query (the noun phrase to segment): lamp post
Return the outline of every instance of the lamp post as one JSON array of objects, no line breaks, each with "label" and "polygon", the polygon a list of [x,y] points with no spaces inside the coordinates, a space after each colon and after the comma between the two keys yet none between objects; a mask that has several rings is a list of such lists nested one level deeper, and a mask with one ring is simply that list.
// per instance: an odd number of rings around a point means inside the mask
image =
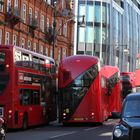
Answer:
[{"label": "lamp post", "polygon": [[71,21],[76,17],[82,17],[82,21],[80,25],[80,26],[84,27],[85,25],[85,15],[77,16],[75,16],[71,17],[64,22],[58,29],[56,32],[56,23],[57,13],[56,15],[57,11],[56,10],[57,2],[54,2],[54,13],[53,17],[54,15],[53,28],[53,44],[52,48],[53,46],[52,51],[52,57],[55,58],[55,45],[56,37],[58,34],[60,30],[64,25],[70,21]]},{"label": "lamp post", "polygon": [[54,3],[54,13],[53,17],[54,15],[53,28],[53,45],[52,52],[52,56],[54,59],[55,49],[55,39],[56,35],[55,37],[56,24],[56,0]]}]

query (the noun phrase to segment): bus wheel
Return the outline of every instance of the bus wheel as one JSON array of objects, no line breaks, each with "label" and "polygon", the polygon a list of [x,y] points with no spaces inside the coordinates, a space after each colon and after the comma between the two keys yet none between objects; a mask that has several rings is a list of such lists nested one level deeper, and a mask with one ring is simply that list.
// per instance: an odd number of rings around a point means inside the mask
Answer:
[{"label": "bus wheel", "polygon": [[28,119],[27,115],[24,115],[23,119],[22,128],[24,130],[26,130],[28,127]]}]

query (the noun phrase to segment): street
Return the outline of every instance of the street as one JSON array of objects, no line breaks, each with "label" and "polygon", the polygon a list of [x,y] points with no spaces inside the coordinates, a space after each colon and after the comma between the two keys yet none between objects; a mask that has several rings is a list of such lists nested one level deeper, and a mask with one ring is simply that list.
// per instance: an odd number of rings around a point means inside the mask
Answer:
[{"label": "street", "polygon": [[109,140],[111,139],[112,129],[114,125],[116,122],[116,120],[109,120],[105,122],[104,121],[103,125],[91,126],[86,125],[78,126],[63,126],[60,124],[51,124],[48,126],[32,128],[25,131],[20,130],[18,131],[7,132],[6,136],[6,140],[52,140],[50,139],[59,140],[96,140]]}]

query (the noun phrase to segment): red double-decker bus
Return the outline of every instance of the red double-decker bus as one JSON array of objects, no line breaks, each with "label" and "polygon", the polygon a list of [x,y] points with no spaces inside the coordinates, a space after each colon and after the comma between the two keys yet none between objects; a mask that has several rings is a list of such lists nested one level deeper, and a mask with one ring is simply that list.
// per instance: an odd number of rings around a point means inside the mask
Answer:
[{"label": "red double-decker bus", "polygon": [[53,59],[45,56],[25,49],[16,46],[8,45],[10,46],[4,45],[0,45],[0,116],[4,118],[6,123],[7,128],[21,128],[26,129],[30,126],[44,124],[52,120],[56,119],[56,99],[55,95],[56,83],[55,63]]},{"label": "red double-decker bus", "polygon": [[140,92],[140,54],[138,54],[136,58],[136,64],[135,77],[135,84],[136,92]]},{"label": "red double-decker bus", "polygon": [[120,77],[122,88],[122,92],[121,90],[122,94],[122,98],[124,99],[129,93],[134,92],[135,88],[135,72],[122,72],[120,73]]},{"label": "red double-decker bus", "polygon": [[121,110],[122,103],[121,92],[121,88],[120,75],[120,71],[117,66],[112,66],[106,65],[101,68],[101,78],[103,82],[101,83],[105,83],[102,85],[104,85],[102,89],[102,94],[106,96],[107,96],[107,101],[106,105],[108,105],[108,111],[110,118],[112,114],[112,112],[120,112]]},{"label": "red double-decker bus", "polygon": [[74,55],[76,56],[71,56],[66,58],[60,63],[59,68],[58,74],[59,100],[60,122],[61,120],[64,124],[66,123],[70,123],[75,122],[73,123],[80,122],[97,122],[101,123],[106,120],[109,116],[108,107],[108,95],[104,94],[102,94],[102,89],[104,84],[101,78],[100,65],[100,61],[97,57],[84,55]]}]

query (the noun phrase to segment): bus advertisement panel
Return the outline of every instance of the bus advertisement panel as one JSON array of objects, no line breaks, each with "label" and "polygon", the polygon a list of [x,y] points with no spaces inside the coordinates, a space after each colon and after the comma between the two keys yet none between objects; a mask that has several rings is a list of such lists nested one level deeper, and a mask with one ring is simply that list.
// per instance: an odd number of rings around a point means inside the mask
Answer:
[{"label": "bus advertisement panel", "polygon": [[101,93],[101,82],[100,65],[100,61],[97,57],[85,55],[74,55],[76,56],[71,56],[66,58],[60,63],[58,73],[58,77],[59,105],[60,119],[63,123],[82,122],[97,122],[101,123],[108,118],[108,112],[106,103],[108,103],[107,101],[107,97],[106,97],[102,94]]},{"label": "bus advertisement panel", "polygon": [[3,117],[5,120],[7,128],[21,128],[25,129],[29,126],[44,124],[52,120],[56,120],[56,99],[55,94],[56,84],[55,86],[56,81],[55,74],[56,76],[55,69],[55,63],[53,59],[45,56],[25,49],[16,46],[8,45],[10,46],[4,45],[0,45],[0,117]]}]

